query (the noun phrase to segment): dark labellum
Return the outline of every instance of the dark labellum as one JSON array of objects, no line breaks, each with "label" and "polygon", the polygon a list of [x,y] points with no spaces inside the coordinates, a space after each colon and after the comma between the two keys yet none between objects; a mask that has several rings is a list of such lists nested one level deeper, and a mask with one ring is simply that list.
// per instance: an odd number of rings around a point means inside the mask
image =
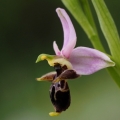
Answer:
[{"label": "dark labellum", "polygon": [[[70,92],[67,82],[64,80],[63,79],[62,81],[52,84],[50,90],[50,95],[51,101],[55,108],[56,113],[57,112],[61,112],[66,110],[70,105]],[[64,85],[64,86],[61,85],[65,84]]]},{"label": "dark labellum", "polygon": [[[51,101],[54,106],[56,112],[61,112],[66,110],[70,105],[70,92],[69,87],[66,81],[67,80],[61,80],[58,82],[53,83],[55,82],[53,82],[51,86],[50,89],[50,95]],[[55,76],[53,81],[57,78],[55,77],[58,77],[63,71],[67,69],[68,68],[64,66],[62,67],[59,65],[61,64],[55,64],[55,65],[54,67],[57,73],[57,75]]]}]

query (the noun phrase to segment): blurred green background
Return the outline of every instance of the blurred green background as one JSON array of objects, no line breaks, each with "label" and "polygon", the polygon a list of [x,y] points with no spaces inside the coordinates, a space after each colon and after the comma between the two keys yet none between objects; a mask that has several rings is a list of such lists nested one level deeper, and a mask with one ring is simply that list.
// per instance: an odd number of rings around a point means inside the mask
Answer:
[{"label": "blurred green background", "polygon": [[[106,70],[102,70],[92,75],[87,76],[83,76],[78,79],[69,81],[69,86],[71,90],[72,101],[70,106],[68,110],[57,117],[51,117],[47,114],[54,110],[49,98],[49,92],[50,82],[38,82],[34,79],[50,71],[53,71],[53,68],[48,65],[46,61],[36,64],[35,63],[37,56],[42,53],[54,54],[52,44],[55,39],[61,48],[62,46],[63,38],[63,34],[61,24],[55,12],[56,7],[61,7],[66,9],[60,0],[0,0],[0,42],[1,64],[0,87],[0,91],[1,95],[0,100],[0,120],[55,120],[53,119],[62,120],[101,120],[120,120],[120,90],[113,80],[111,79]],[[118,29],[120,32],[120,12],[119,14],[120,6],[120,0],[105,0],[106,3],[116,23]],[[76,46],[84,46],[93,47],[82,29],[74,19],[68,11],[77,33],[78,39]],[[94,9],[90,0],[90,3],[100,36],[105,47],[108,52],[109,52],[107,45],[100,29]]]}]

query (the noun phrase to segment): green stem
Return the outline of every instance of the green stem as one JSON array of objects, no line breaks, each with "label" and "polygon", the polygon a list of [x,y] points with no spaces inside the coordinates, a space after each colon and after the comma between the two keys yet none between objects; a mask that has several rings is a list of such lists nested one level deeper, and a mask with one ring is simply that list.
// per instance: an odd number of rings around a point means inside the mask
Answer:
[{"label": "green stem", "polygon": [[116,68],[109,67],[111,68],[107,68],[108,71],[111,76],[119,87],[120,89],[120,76],[115,69]]},{"label": "green stem", "polygon": [[91,10],[89,5],[88,0],[80,0],[81,6],[83,10],[83,11],[87,18],[89,22],[95,31],[98,36],[98,34],[97,29],[92,15]]}]

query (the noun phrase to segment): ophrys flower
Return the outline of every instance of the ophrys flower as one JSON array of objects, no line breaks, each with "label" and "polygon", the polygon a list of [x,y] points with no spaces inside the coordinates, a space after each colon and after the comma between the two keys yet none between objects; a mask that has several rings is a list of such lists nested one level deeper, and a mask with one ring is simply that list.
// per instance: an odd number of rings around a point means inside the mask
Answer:
[{"label": "ophrys flower", "polygon": [[42,60],[47,60],[49,64],[49,65],[54,67],[56,72],[52,72],[45,75],[40,78],[36,79],[39,81],[48,81],[52,82],[52,84],[50,90],[50,97],[53,104],[56,112],[51,112],[50,115],[53,116],[57,115],[68,108],[70,104],[70,93],[69,88],[67,82],[68,79],[74,79],[82,75],[88,75],[98,71],[99,70],[107,67],[114,66],[115,64],[106,54],[99,51],[98,50],[86,47],[80,47],[74,48],[76,44],[77,36],[76,38],[76,33],[72,23],[68,15],[64,9],[58,8],[57,7],[56,11],[59,17],[63,27],[64,35],[64,41],[62,49],[60,51],[55,41],[53,43],[53,47],[56,54],[57,55],[40,54],[38,57],[36,62],[38,62]]}]

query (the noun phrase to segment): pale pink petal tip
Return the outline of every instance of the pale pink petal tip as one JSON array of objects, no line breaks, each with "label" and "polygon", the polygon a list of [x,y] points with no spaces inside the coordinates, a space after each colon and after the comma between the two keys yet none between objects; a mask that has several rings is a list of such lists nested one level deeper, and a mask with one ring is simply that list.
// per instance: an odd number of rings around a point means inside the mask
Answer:
[{"label": "pale pink petal tip", "polygon": [[72,65],[74,70],[76,70],[77,73],[81,75],[87,75],[97,72],[97,71],[107,67],[114,66],[115,66],[115,63],[105,54],[97,50],[91,48],[83,47],[79,47],[75,48],[72,52],[70,57],[69,60],[70,61]]},{"label": "pale pink petal tip", "polygon": [[54,41],[53,44],[53,48],[56,54],[56,55],[60,55],[60,51],[56,43],[56,41]]},{"label": "pale pink petal tip", "polygon": [[76,39],[77,39],[75,30],[73,25],[68,15],[64,9],[58,8],[57,7],[56,11],[58,15],[58,17],[59,17],[63,28],[64,36],[64,41],[63,46],[61,51],[64,57],[68,58],[69,56],[76,44]]}]

